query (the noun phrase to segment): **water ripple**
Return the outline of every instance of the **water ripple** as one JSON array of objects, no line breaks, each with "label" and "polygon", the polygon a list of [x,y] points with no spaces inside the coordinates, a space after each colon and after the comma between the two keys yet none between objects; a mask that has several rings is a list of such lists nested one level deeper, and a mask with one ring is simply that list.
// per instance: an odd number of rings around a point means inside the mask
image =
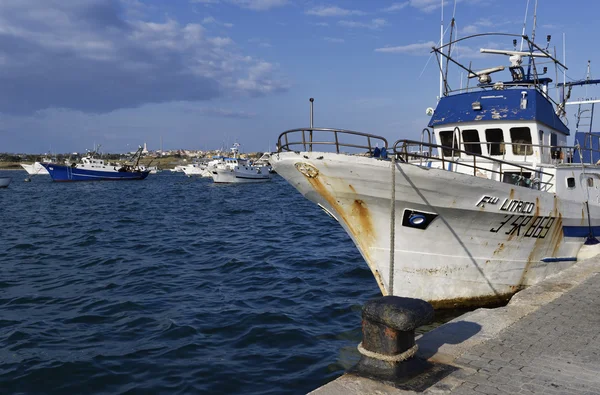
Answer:
[{"label": "water ripple", "polygon": [[338,224],[277,176],[269,185],[216,185],[204,179],[190,179],[178,174],[161,173],[142,182],[120,183],[53,183],[41,175],[24,184],[25,172],[10,172],[14,182],[0,193],[2,212],[0,267],[0,387],[3,393],[124,393],[212,393],[287,394],[306,393],[342,373],[357,360],[356,345],[360,338],[360,304],[380,293],[374,279],[357,250]]}]

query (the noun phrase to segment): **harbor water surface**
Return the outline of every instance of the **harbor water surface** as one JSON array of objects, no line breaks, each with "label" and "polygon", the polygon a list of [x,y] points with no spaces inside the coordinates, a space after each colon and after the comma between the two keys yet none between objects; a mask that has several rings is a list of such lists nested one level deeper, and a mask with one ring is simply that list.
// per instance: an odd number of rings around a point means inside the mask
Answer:
[{"label": "harbor water surface", "polygon": [[52,183],[48,176],[34,176],[31,182],[24,182],[25,171],[0,172],[14,178],[8,189],[0,190],[1,213],[0,230],[0,387],[3,393],[206,393],[289,394],[305,393],[335,378],[358,360],[356,346],[360,339],[360,305],[381,293],[357,249],[340,226],[278,176],[270,183],[247,185],[214,185],[212,181],[163,172],[142,181],[118,182]]}]

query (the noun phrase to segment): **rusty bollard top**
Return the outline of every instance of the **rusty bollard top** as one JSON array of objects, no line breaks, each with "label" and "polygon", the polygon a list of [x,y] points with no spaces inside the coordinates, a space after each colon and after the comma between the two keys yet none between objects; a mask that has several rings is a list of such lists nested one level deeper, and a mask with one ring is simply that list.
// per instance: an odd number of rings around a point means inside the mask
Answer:
[{"label": "rusty bollard top", "polygon": [[431,323],[434,317],[434,308],[428,303],[420,299],[409,298],[394,296],[385,296],[380,298],[366,302],[363,308],[362,315],[363,319],[385,325],[387,327],[400,331],[414,331],[417,327]]}]

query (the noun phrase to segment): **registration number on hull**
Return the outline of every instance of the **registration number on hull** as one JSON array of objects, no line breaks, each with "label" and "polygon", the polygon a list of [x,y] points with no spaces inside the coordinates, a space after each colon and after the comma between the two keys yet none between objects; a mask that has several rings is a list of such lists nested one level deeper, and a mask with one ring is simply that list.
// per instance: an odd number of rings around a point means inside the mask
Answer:
[{"label": "registration number on hull", "polygon": [[540,217],[535,217],[523,215],[505,215],[504,221],[503,221],[496,227],[490,229],[490,232],[497,233],[501,230],[504,230],[506,235],[512,235],[521,236],[521,234],[525,237],[538,238],[542,239],[545,238],[557,218],[548,216]]}]

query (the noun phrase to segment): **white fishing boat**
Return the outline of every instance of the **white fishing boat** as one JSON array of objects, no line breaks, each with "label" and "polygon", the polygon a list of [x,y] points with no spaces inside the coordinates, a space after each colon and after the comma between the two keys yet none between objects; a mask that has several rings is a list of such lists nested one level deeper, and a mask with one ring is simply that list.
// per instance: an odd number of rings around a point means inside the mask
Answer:
[{"label": "white fishing boat", "polygon": [[[600,236],[600,169],[599,134],[577,132],[573,146],[566,145],[570,131],[564,122],[568,93],[555,102],[549,92],[551,79],[542,76],[539,60],[564,70],[565,66],[546,49],[537,45],[525,35],[502,35],[513,40],[514,50],[480,50],[484,53],[504,55],[510,73],[507,79],[492,83],[491,74],[505,70],[505,65],[478,71],[447,55],[455,41],[435,49],[436,54],[459,66],[479,82],[474,88],[451,91],[444,76],[444,90],[436,108],[426,110],[431,118],[419,141],[401,139],[390,145],[384,137],[334,128],[312,127],[312,98],[310,127],[286,131],[279,136],[278,151],[270,160],[276,172],[340,223],[353,240],[372,272],[383,294],[425,299],[438,308],[471,304],[482,305],[507,299],[516,292],[572,265],[585,244],[598,243],[594,236]],[[587,80],[558,84],[569,90],[574,86],[600,82]],[[516,50],[516,38],[524,40],[526,50]]]},{"label": "white fishing boat", "polygon": [[10,183],[12,179],[11,177],[0,177],[0,188],[7,188]]},{"label": "white fishing boat", "polygon": [[235,143],[231,149],[232,157],[224,157],[212,162],[208,167],[209,170],[215,183],[253,183],[271,181],[271,175],[267,168],[263,166],[255,167],[248,160],[239,158],[239,144]]}]

